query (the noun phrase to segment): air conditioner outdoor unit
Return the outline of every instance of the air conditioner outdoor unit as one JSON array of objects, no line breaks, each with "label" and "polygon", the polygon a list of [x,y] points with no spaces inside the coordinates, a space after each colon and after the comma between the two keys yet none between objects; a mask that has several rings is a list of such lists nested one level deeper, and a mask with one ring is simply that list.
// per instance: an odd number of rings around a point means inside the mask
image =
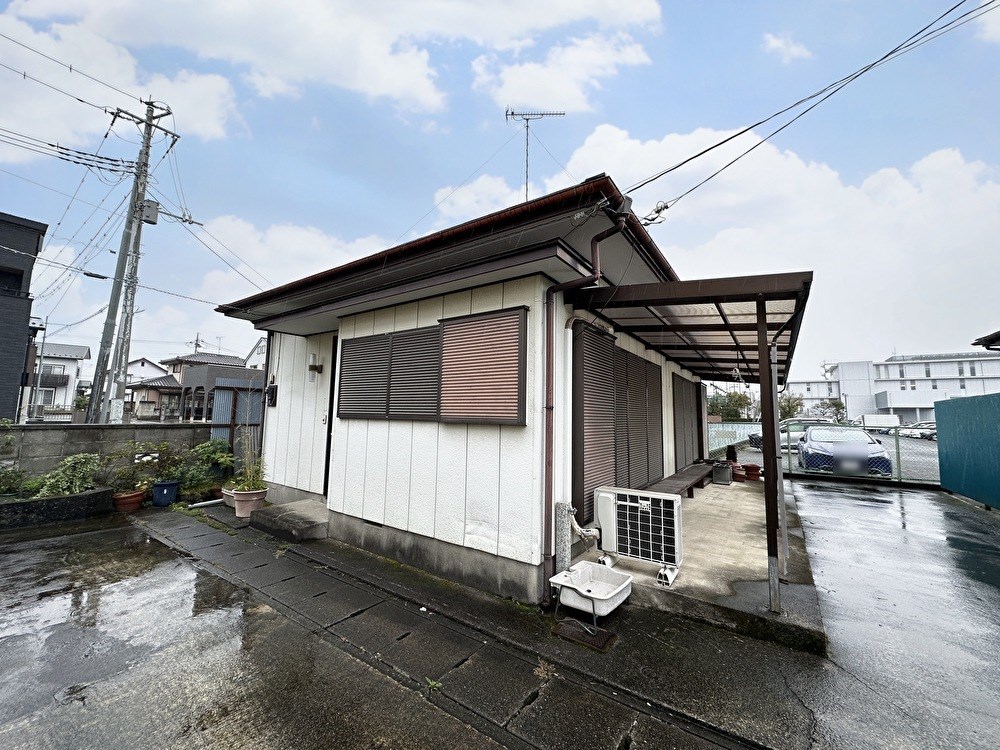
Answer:
[{"label": "air conditioner outdoor unit", "polygon": [[681,514],[681,497],[677,495],[612,487],[601,487],[594,491],[598,525],[601,529],[601,542],[605,556],[600,559],[604,564],[613,565],[615,561],[608,556],[623,557],[658,565],[657,582],[668,587],[676,578],[682,559]]}]

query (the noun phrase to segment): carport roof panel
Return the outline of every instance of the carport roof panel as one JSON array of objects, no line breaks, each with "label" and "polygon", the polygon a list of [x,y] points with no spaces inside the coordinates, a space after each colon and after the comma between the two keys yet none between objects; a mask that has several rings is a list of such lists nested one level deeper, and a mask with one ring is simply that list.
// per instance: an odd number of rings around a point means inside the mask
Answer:
[{"label": "carport roof panel", "polygon": [[569,298],[577,308],[596,313],[614,325],[616,329],[636,337],[648,347],[705,379],[760,382],[757,333],[757,301],[764,300],[768,340],[777,342],[777,380],[783,384],[787,377],[812,279],[811,271],[753,276],[629,285],[578,290],[569,294]]}]

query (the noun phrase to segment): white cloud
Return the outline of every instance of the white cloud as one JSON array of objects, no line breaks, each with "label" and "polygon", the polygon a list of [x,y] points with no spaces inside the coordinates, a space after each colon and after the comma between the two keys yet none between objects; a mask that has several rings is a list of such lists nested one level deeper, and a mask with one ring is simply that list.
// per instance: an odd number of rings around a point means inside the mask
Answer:
[{"label": "white cloud", "polygon": [[568,44],[550,48],[543,61],[502,64],[498,55],[481,56],[472,62],[476,89],[488,92],[495,102],[502,106],[523,106],[579,112],[591,110],[590,94],[601,88],[601,81],[615,76],[621,67],[649,64],[650,60],[643,47],[624,32],[610,37],[600,34],[571,39]]},{"label": "white cloud", "polygon": [[802,44],[794,41],[787,35],[779,36],[769,33],[765,33],[763,39],[762,48],[765,52],[777,54],[781,57],[782,63],[786,65],[797,59],[809,59],[813,57],[812,52]]},{"label": "white cloud", "polygon": [[[450,226],[506,208],[524,200],[523,186],[511,187],[504,178],[490,175],[482,175],[470,183],[456,190],[453,186],[442,187],[434,193],[434,203],[443,202],[438,208],[438,220],[435,225],[439,228]],[[536,185],[533,193],[536,197],[541,193]]]},{"label": "white cloud", "polygon": [[[48,31],[36,32],[27,24],[13,17],[9,10],[0,16],[0,31],[57,59],[69,62],[85,61],[83,71],[138,97],[151,94],[158,100],[167,101],[176,110],[185,135],[209,140],[224,137],[230,123],[237,119],[234,93],[228,81],[217,74],[201,74],[182,69],[172,76],[146,74],[140,71],[134,58],[122,47],[107,41],[84,27],[56,24]],[[141,104],[87,78],[44,59],[21,47],[4,41],[3,63],[96,105],[91,107],[33,81],[27,81],[6,70],[0,70],[4,104],[0,112],[0,127],[73,147],[92,147],[96,136],[102,135],[111,120],[99,107],[117,106],[140,115],[145,113]],[[38,158],[36,154],[11,147],[3,147],[0,151],[0,161],[23,162]]]},{"label": "white cloud", "polygon": [[1000,13],[994,11],[984,13],[975,22],[978,29],[977,36],[981,39],[991,42],[1000,42]]},{"label": "white cloud", "polygon": [[486,49],[516,51],[532,46],[537,34],[570,24],[589,22],[603,28],[655,28],[659,23],[660,9],[655,0],[633,0],[626,15],[615,0],[551,0],[543,4],[528,0],[483,4],[459,0],[432,0],[391,4],[320,0],[275,0],[234,11],[231,3],[208,3],[198,0],[148,3],[137,0],[16,0],[8,8],[7,14],[40,22],[72,23],[129,49],[158,46],[185,49],[203,59],[224,61],[245,69],[245,78],[261,97],[289,95],[310,84],[342,88],[373,98],[386,98],[405,110],[442,111],[447,100],[431,61],[429,42],[466,40]]},{"label": "white cloud", "polygon": [[[983,300],[992,300],[1000,283],[1000,267],[993,257],[995,238],[1000,235],[1000,184],[996,167],[965,160],[957,149],[942,149],[926,155],[905,170],[883,167],[857,184],[848,184],[827,164],[806,161],[767,142],[742,161],[664,212],[665,223],[649,228],[665,255],[684,279],[809,270],[816,273],[794,365],[794,377],[817,375],[821,360],[879,359],[896,350],[905,353],[963,350],[992,323],[983,317]],[[609,173],[622,189],[731,134],[707,129],[645,141],[636,140],[620,128],[604,125],[596,129],[573,154],[567,166],[573,174]],[[758,140],[752,133],[636,192],[636,213],[647,212],[659,200],[674,198]],[[441,209],[448,221],[469,218],[523,199],[500,178],[485,175],[460,191]],[[564,186],[568,179],[560,173],[545,181],[546,192]]]}]

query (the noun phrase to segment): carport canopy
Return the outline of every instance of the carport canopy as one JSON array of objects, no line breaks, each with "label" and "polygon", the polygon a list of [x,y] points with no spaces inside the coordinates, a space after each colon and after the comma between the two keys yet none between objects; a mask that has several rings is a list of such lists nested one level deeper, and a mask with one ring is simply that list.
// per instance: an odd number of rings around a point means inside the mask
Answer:
[{"label": "carport canopy", "polygon": [[[568,298],[576,308],[586,309],[611,323],[616,330],[630,334],[655,351],[705,380],[761,383],[759,334],[764,333],[768,344],[774,343],[776,351],[776,385],[783,385],[786,381],[812,279],[812,272],[789,273],[588,288],[571,293]],[[765,314],[761,320],[757,303],[763,303]]]},{"label": "carport canopy", "polygon": [[588,288],[569,293],[568,300],[578,309],[584,309],[611,323],[616,330],[630,334],[655,351],[704,379],[760,383],[761,415],[770,605],[772,612],[780,612],[778,544],[779,514],[779,478],[776,387],[786,381],[812,279],[812,272],[791,273]]}]

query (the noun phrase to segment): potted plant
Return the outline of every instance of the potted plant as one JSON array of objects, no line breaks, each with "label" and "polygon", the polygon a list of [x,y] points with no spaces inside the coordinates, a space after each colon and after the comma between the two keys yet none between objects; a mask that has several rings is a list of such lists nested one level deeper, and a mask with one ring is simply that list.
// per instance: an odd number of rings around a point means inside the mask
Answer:
[{"label": "potted plant", "polygon": [[[214,438],[195,446],[190,452],[198,469],[194,472],[199,476],[203,476],[207,484],[205,490],[211,490],[216,498],[225,498],[224,486],[231,475],[234,462],[234,457],[230,450],[228,442],[220,438]],[[231,498],[228,504],[232,507]]]},{"label": "potted plant", "polygon": [[137,457],[138,449],[133,442],[103,458],[100,468],[94,477],[96,485],[110,487],[113,491],[113,501],[116,510],[123,513],[132,513],[139,509],[149,490],[150,478],[143,471],[142,465]]},{"label": "potted plant", "polygon": [[140,464],[147,464],[152,467],[153,480],[152,485],[152,504],[156,507],[167,507],[176,501],[179,488],[184,477],[186,456],[183,451],[176,448],[165,442],[140,444],[141,454],[138,460]]},{"label": "potted plant", "polygon": [[237,518],[249,518],[252,511],[263,508],[268,489],[264,476],[264,466],[263,459],[259,457],[248,457],[234,478],[233,493],[235,510]]},{"label": "potted plant", "polygon": [[18,497],[22,490],[24,483],[25,473],[12,467],[0,467],[0,501],[4,498]]}]

